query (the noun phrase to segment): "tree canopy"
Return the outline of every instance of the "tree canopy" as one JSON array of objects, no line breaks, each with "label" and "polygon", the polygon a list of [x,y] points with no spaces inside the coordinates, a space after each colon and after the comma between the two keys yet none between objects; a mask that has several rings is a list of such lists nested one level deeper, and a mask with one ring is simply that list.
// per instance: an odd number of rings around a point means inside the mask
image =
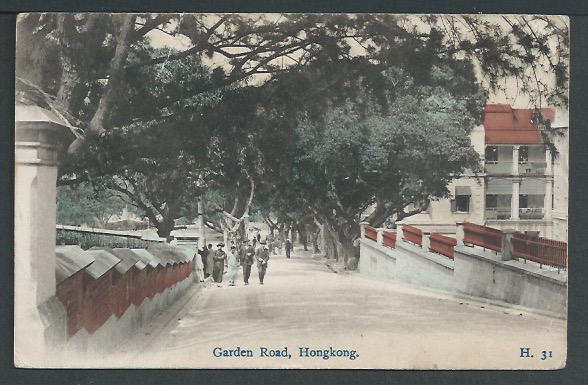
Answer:
[{"label": "tree canopy", "polygon": [[[468,141],[470,130],[478,123],[488,92],[498,92],[514,81],[533,106],[567,105],[569,41],[567,19],[559,17],[529,16],[341,14],[337,15],[299,14],[295,15],[79,14],[27,14],[19,17],[17,36],[17,102],[32,104],[41,100],[84,131],[72,145],[60,171],[62,185],[91,181],[122,193],[157,225],[163,236],[170,234],[174,219],[192,210],[197,197],[209,193],[221,198],[210,208],[225,230],[238,226],[255,196],[273,196],[272,200],[293,205],[282,212],[296,213],[296,218],[306,218],[304,210],[325,226],[343,248],[359,233],[358,223],[367,206],[376,207],[367,220],[376,225],[390,217],[401,218],[423,209],[431,197],[445,196],[447,182],[467,168],[475,170],[477,158]],[[186,42],[182,49],[154,48],[154,42],[166,35]]]}]

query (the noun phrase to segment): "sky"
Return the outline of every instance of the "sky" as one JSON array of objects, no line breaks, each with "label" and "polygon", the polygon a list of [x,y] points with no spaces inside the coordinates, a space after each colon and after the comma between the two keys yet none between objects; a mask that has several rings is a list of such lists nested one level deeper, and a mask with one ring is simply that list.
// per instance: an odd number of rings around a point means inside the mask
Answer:
[{"label": "sky", "polygon": [[[504,78],[505,91],[490,92],[488,103],[509,103],[515,108],[529,108],[533,106],[528,96],[521,92],[519,85],[515,79]],[[147,35],[151,41],[151,43],[155,48],[169,47],[176,50],[182,51],[191,47],[190,39],[182,35],[177,35],[172,36],[158,30],[154,30]],[[222,66],[226,66],[229,60],[215,53],[212,59],[204,58],[204,62],[212,68]],[[413,17],[409,15],[408,20],[418,28],[426,29],[429,27],[418,20],[418,14]],[[567,17],[563,16],[550,16],[548,17],[560,24],[569,26],[569,21]],[[503,25],[507,25],[502,15],[489,15],[488,19]],[[280,14],[264,14],[265,18],[270,20],[274,19],[278,22]],[[478,70],[478,79],[487,90],[488,88],[487,83],[483,78],[481,71]],[[358,53],[361,49],[357,43],[351,42],[352,50]],[[253,82],[261,82],[268,76],[260,76]],[[545,79],[550,74],[544,73],[539,77]],[[177,26],[174,24],[168,29],[172,30]],[[219,15],[211,15],[214,20]],[[515,16],[506,16],[509,17],[517,17]]]}]

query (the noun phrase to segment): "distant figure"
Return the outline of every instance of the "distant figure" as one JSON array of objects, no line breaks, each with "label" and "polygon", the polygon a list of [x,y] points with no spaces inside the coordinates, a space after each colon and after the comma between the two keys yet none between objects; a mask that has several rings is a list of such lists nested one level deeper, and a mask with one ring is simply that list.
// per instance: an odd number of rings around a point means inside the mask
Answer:
[{"label": "distant figure", "polygon": [[277,239],[276,246],[278,250],[279,255],[282,255],[283,240],[281,234]]},{"label": "distant figure", "polygon": [[223,273],[224,271],[224,262],[226,258],[226,254],[222,248],[224,247],[224,243],[220,243],[216,245],[218,249],[214,252],[213,260],[214,260],[213,272],[213,276],[214,280],[217,284],[218,287],[221,287]]},{"label": "distant figure", "polygon": [[268,234],[266,238],[266,240],[269,250],[270,254],[276,255],[275,252],[275,248],[274,239],[273,235],[269,234]]},{"label": "distant figure", "polygon": [[205,278],[205,279],[211,276],[212,276],[213,272],[214,262],[214,255],[215,251],[213,249],[212,251],[213,246],[212,244],[208,244],[208,249],[206,250],[205,263],[203,259],[204,264]]},{"label": "distant figure", "polygon": [[196,268],[196,274],[199,281],[200,282],[204,282],[204,264],[203,264],[205,259],[202,254],[206,252],[206,247],[202,248],[204,249],[198,249],[194,257]]},{"label": "distant figure", "polygon": [[[245,285],[249,285],[248,281],[251,273],[251,267],[254,261],[255,247],[249,244],[249,240],[247,238],[244,242],[244,246],[242,250],[240,262],[243,267],[243,277]],[[254,242],[255,244],[255,237]]]},{"label": "distant figure", "polygon": [[264,279],[266,271],[268,265],[268,261],[270,257],[269,250],[265,241],[261,241],[262,248],[258,249],[256,254],[258,271],[260,283],[262,286],[264,283]]},{"label": "distant figure", "polygon": [[261,243],[261,236],[259,232],[258,232],[256,236],[258,244],[260,241]]},{"label": "distant figure", "polygon": [[287,239],[285,243],[285,247],[286,255],[287,258],[290,258],[290,253],[292,249],[292,244],[290,240],[291,239]]},{"label": "distant figure", "polygon": [[239,255],[236,249],[236,245],[232,245],[228,257],[228,274],[229,286],[235,286],[235,280],[238,272],[239,266]]}]

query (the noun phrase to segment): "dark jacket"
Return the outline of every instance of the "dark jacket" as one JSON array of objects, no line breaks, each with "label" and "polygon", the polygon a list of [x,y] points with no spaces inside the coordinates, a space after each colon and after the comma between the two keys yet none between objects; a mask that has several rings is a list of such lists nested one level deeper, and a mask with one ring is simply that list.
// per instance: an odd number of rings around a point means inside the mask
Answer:
[{"label": "dark jacket", "polygon": [[224,251],[220,250],[216,250],[214,253],[213,259],[215,264],[220,264],[224,265],[224,261],[226,257],[226,253]]},{"label": "dark jacket", "polygon": [[261,248],[256,252],[257,266],[258,268],[262,266],[267,267],[269,258],[270,258],[269,251],[269,249]]},{"label": "dark jacket", "polygon": [[243,248],[240,261],[242,266],[243,265],[252,265],[254,261],[255,249],[251,244],[250,246],[244,247]]}]

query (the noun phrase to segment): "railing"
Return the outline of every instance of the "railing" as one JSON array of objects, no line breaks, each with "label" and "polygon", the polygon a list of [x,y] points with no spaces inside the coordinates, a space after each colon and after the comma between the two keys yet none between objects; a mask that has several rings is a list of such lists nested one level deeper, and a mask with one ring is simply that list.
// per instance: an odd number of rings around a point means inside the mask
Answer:
[{"label": "railing", "polygon": [[455,258],[454,257],[454,248],[457,243],[457,239],[445,236],[438,233],[432,233],[429,237],[429,250],[434,252],[445,256],[451,259]]},{"label": "railing", "polygon": [[491,174],[509,175],[512,174],[512,161],[485,161],[485,167],[486,173]]},{"label": "railing", "polygon": [[520,233],[515,233],[512,240],[513,247],[512,256],[519,259],[534,261],[541,265],[546,265],[567,270],[567,243],[560,241],[553,240],[540,237],[535,237]]},{"label": "railing", "polygon": [[518,164],[518,168],[519,174],[530,175],[544,175],[546,170],[546,162],[524,162]]},{"label": "railing", "polygon": [[422,231],[419,229],[415,227],[408,225],[402,225],[402,229],[403,235],[404,240],[408,241],[416,245],[421,246],[422,246]]},{"label": "railing", "polygon": [[374,227],[368,226],[366,226],[365,229],[365,237],[371,239],[375,241],[377,241],[377,231]]},{"label": "railing", "polygon": [[482,226],[467,222],[464,222],[464,243],[480,246],[494,251],[499,252],[502,250],[502,231],[493,228]]},{"label": "railing", "polygon": [[391,232],[385,231],[383,231],[382,234],[383,245],[391,248],[395,248],[397,237],[396,239],[396,234]]},{"label": "railing", "polygon": [[[512,161],[485,161],[485,167],[486,173],[492,175],[509,175],[513,174],[513,165]],[[546,170],[546,162],[532,162],[527,161],[525,162],[519,162],[517,166],[518,168],[518,173],[524,175],[544,175]]]},{"label": "railing", "polygon": [[511,208],[509,207],[500,207],[498,208],[486,208],[485,211],[485,219],[488,220],[507,220],[511,218]]},{"label": "railing", "polygon": [[56,245],[78,245],[83,249],[88,249],[95,246],[100,247],[123,248],[146,248],[150,245],[164,242],[165,240],[161,238],[155,239],[143,239],[141,233],[119,231],[90,228],[85,228],[73,226],[56,225],[57,234]]},{"label": "railing", "polygon": [[543,208],[520,208],[519,211],[519,218],[522,219],[543,219],[544,215],[544,211]]}]

